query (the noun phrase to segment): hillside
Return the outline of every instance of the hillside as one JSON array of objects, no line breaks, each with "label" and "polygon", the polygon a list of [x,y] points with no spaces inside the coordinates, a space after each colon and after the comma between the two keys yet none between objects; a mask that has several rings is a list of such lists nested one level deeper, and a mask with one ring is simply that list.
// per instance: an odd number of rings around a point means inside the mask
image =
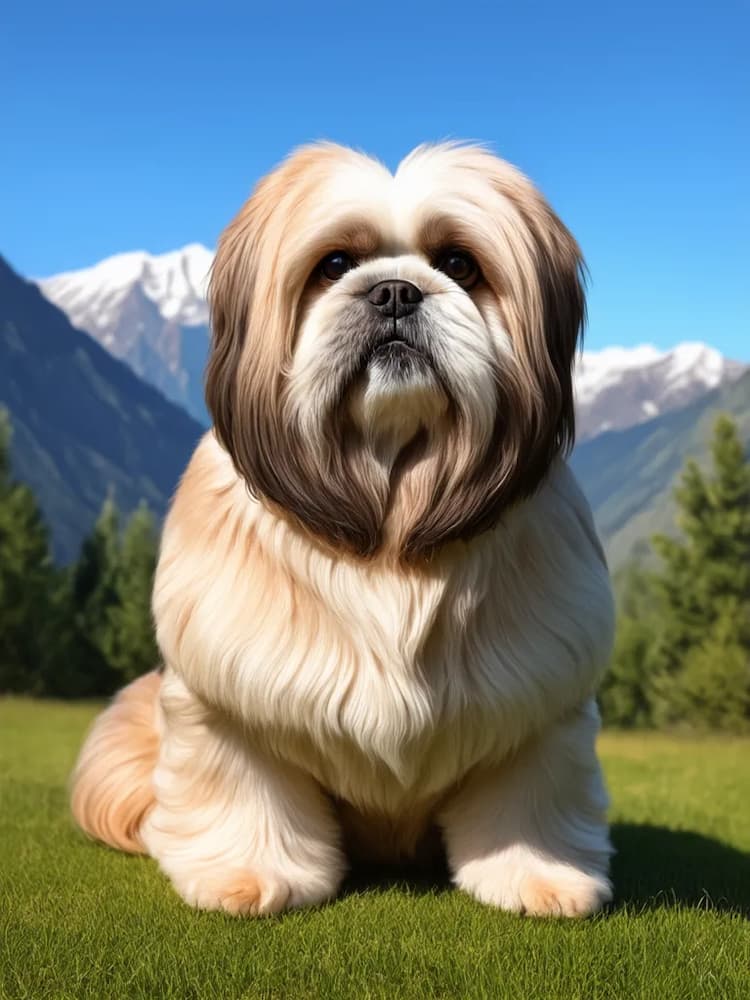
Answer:
[{"label": "hillside", "polygon": [[643,549],[652,533],[673,531],[674,509],[672,494],[676,479],[687,458],[693,456],[704,466],[708,461],[712,428],[717,412],[727,412],[737,422],[743,439],[750,449],[750,371],[737,380],[713,390],[683,408],[666,413],[656,419],[624,430],[605,433],[579,445],[573,454],[572,465],[591,504],[613,568],[617,568],[631,555]]},{"label": "hillside", "polygon": [[63,312],[51,304],[35,285],[22,279],[0,257],[0,404],[9,409],[14,429],[12,458],[15,475],[29,483],[37,494],[53,534],[55,553],[61,561],[73,558],[83,535],[89,530],[110,487],[123,511],[132,510],[142,498],[161,517],[202,428],[182,410],[140,379],[84,333],[74,328]]}]

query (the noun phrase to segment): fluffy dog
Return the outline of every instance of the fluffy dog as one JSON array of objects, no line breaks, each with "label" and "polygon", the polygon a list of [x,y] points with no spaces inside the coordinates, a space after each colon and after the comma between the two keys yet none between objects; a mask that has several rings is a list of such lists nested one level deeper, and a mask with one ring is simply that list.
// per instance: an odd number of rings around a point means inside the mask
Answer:
[{"label": "fluffy dog", "polygon": [[575,434],[571,369],[585,311],[579,248],[543,198],[518,171],[481,148],[450,144],[418,148],[392,173],[364,155],[329,144],[300,150],[262,182],[220,239],[210,286],[213,336],[206,395],[214,422],[185,471],[164,528],[152,603],[164,668],[127,686],[96,722],[81,753],[73,783],[73,813],[85,832],[119,848],[151,854],[188,904],[256,915],[322,902],[336,895],[351,852],[384,859],[421,851],[430,830],[440,830],[454,884],[485,903],[534,915],[587,915],[609,898],[606,796],[595,751],[598,716],[592,692],[612,647],[613,609],[607,568],[586,503],[564,461]]}]

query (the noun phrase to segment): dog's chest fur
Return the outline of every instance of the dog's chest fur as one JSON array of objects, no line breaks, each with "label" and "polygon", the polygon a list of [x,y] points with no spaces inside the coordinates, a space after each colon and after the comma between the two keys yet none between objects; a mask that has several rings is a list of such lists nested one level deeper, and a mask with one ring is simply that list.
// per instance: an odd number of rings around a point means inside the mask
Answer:
[{"label": "dog's chest fur", "polygon": [[154,600],[159,640],[167,662],[201,698],[233,715],[258,745],[313,774],[328,791],[364,812],[393,815],[418,802],[433,804],[475,765],[505,756],[551,718],[581,701],[590,691],[610,644],[611,604],[606,573],[576,491],[567,497],[569,475],[566,471],[557,490],[546,489],[493,532],[446,553],[425,571],[368,565],[325,555],[248,497],[212,447],[202,456],[203,443],[185,478],[166,526]]}]

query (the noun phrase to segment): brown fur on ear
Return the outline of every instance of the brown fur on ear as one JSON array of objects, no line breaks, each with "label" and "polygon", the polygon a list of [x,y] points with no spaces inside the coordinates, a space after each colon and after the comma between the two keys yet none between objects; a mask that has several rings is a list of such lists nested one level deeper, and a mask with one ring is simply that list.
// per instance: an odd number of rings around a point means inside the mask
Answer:
[{"label": "brown fur on ear", "polygon": [[448,540],[466,540],[494,525],[508,506],[531,495],[540,485],[557,455],[568,452],[575,440],[573,362],[585,321],[584,262],[576,241],[538,191],[522,174],[483,150],[470,149],[466,151],[470,168],[480,170],[515,208],[521,225],[508,241],[510,283],[499,291],[500,304],[513,345],[515,365],[505,360],[496,366],[497,418],[492,439],[483,455],[471,455],[471,443],[459,427],[455,443],[433,465],[437,472],[430,503],[409,520],[412,527],[403,540],[404,557],[410,561],[423,559]]},{"label": "brown fur on ear", "polygon": [[515,204],[531,238],[533,268],[519,267],[523,286],[522,305],[518,304],[511,335],[536,392],[539,429],[555,450],[568,451],[575,442],[573,363],[582,336],[586,318],[585,285],[585,264],[576,240],[541,195],[526,178],[514,171],[508,175],[513,181],[498,184],[503,194]]},{"label": "brown fur on ear", "polygon": [[156,706],[162,679],[157,672],[151,672],[137,679],[118,693],[113,702],[96,720],[81,751],[72,780],[71,808],[75,821],[89,836],[127,852],[138,853],[144,849],[138,833],[142,823],[155,801],[152,785],[152,775],[157,762],[159,739],[155,720]]},{"label": "brown fur on ear", "polygon": [[284,241],[295,222],[295,213],[326,176],[334,161],[359,155],[325,143],[299,151],[259,184],[252,196],[220,238],[209,289],[213,337],[206,377],[206,399],[218,436],[250,490],[296,520],[298,524],[322,540],[366,556],[379,546],[387,492],[387,481],[378,481],[360,456],[361,442],[334,417],[328,433],[329,448],[315,453],[284,418],[284,372],[290,360],[295,330],[297,305],[308,276],[298,261],[289,261],[286,271],[282,265]]}]

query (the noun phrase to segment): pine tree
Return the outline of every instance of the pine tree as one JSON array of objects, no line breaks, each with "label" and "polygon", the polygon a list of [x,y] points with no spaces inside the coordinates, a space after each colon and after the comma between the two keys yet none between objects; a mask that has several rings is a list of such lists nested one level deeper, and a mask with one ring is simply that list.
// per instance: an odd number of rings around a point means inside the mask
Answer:
[{"label": "pine tree", "polygon": [[77,648],[77,662],[85,668],[68,675],[65,683],[77,693],[109,694],[142,673],[154,668],[159,659],[151,614],[151,592],[157,554],[156,535],[153,517],[144,504],[133,513],[122,533],[120,527],[120,516],[112,498],[107,498],[91,535],[83,543],[80,556],[71,576],[71,598],[73,603]]},{"label": "pine tree", "polygon": [[725,597],[746,602],[750,600],[750,463],[747,459],[735,425],[728,416],[722,416],[717,420],[712,451],[715,474],[708,490],[713,513],[712,524],[712,545],[708,554],[711,570],[708,581],[708,597],[715,601]]},{"label": "pine tree", "polygon": [[50,628],[55,618],[54,599],[59,580],[52,561],[47,530],[30,487],[13,480],[10,467],[11,424],[6,411],[0,409],[0,691],[42,693],[44,666],[50,654]]},{"label": "pine tree", "polygon": [[726,598],[721,601],[718,615],[704,639],[688,651],[674,689],[673,700],[679,718],[695,726],[741,731],[750,729],[750,643],[748,633],[749,605],[742,606],[735,598]]},{"label": "pine tree", "polygon": [[113,643],[108,659],[124,683],[155,667],[159,659],[151,612],[151,595],[157,555],[156,535],[153,516],[145,505],[141,505],[130,517],[123,536],[116,586],[117,603],[112,612]]},{"label": "pine tree", "polygon": [[107,497],[92,532],[83,542],[79,558],[71,572],[70,589],[78,663],[73,666],[65,681],[67,690],[59,693],[83,695],[112,693],[118,685],[118,673],[111,661],[116,644],[115,640],[114,611],[118,602],[118,578],[120,558],[120,518],[112,497]]},{"label": "pine tree", "polygon": [[619,593],[619,614],[612,660],[598,695],[604,724],[622,727],[648,727],[651,723],[651,680],[653,672],[654,643],[656,624],[653,614],[653,599],[651,575],[637,565],[632,565],[626,572],[617,589]]},{"label": "pine tree", "polygon": [[662,566],[648,578],[649,605],[622,610],[613,676],[603,694],[603,703],[614,718],[623,714],[629,701],[628,686],[637,670],[632,661],[641,658],[641,680],[636,703],[649,705],[645,713],[656,726],[683,722],[738,729],[750,724],[750,466],[732,419],[722,415],[716,422],[712,444],[713,474],[705,475],[694,461],[688,461],[675,494],[681,538],[656,537],[653,541]]}]

